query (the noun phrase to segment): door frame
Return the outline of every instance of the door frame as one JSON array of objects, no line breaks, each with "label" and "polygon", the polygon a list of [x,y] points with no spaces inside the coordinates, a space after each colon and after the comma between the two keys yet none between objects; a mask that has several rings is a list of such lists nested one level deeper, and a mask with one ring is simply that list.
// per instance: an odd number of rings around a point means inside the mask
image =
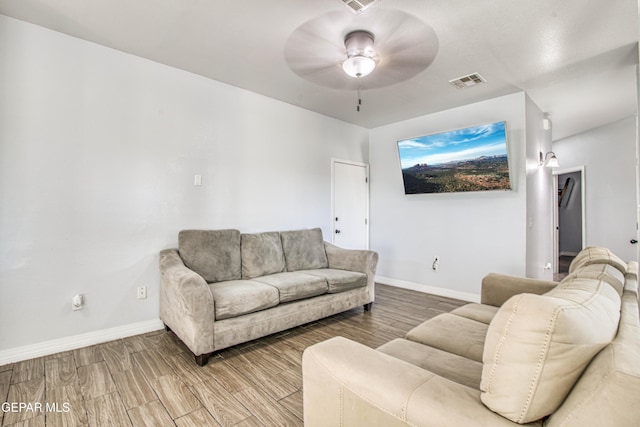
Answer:
[{"label": "door frame", "polygon": [[369,218],[370,208],[370,195],[369,164],[365,163],[341,159],[331,157],[331,243],[335,243],[335,237],[336,223],[335,219],[336,215],[335,208],[335,165],[338,163],[365,168],[366,180],[366,191],[365,198],[366,220],[365,224],[366,242],[366,249],[369,249],[370,240],[369,242],[370,222]]},{"label": "door frame", "polygon": [[577,172],[580,172],[581,176],[581,206],[582,228],[582,248],[586,248],[586,180],[585,165],[562,169],[552,170],[553,180],[553,195],[554,199],[552,204],[553,208],[553,240],[554,244],[553,251],[553,270],[556,275],[559,271],[559,219],[558,198],[557,198],[559,187],[559,176],[565,174]]}]

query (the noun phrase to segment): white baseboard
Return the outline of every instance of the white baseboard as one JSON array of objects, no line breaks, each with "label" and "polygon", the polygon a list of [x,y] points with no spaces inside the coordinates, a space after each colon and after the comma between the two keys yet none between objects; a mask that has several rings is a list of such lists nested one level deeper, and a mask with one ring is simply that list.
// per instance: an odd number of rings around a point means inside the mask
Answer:
[{"label": "white baseboard", "polygon": [[376,282],[387,285],[408,289],[440,296],[452,298],[466,301],[480,303],[480,295],[478,294],[463,292],[444,288],[421,284],[413,282],[396,279],[380,276],[376,276]]},{"label": "white baseboard", "polygon": [[165,327],[160,319],[153,320],[139,322],[121,326],[82,334],[43,342],[7,350],[0,351],[0,366],[25,360],[80,348],[101,343],[159,330]]}]

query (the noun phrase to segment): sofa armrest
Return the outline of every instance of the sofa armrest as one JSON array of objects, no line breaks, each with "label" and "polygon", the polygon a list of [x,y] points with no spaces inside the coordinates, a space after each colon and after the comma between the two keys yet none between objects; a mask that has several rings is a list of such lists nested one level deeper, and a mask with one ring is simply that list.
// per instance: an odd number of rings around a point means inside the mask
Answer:
[{"label": "sofa armrest", "polygon": [[377,252],[369,250],[358,250],[341,248],[328,242],[324,242],[325,250],[328,260],[329,268],[341,269],[345,270],[361,272],[370,275],[375,275],[378,260],[378,256]]},{"label": "sofa armrest", "polygon": [[523,293],[529,293],[541,295],[551,290],[557,286],[559,282],[548,281],[523,277],[513,276],[494,273],[490,273],[482,279],[481,299],[481,303],[498,307],[508,300],[512,296]]},{"label": "sofa armrest", "polygon": [[214,302],[212,294],[206,281],[199,275],[185,266],[176,249],[168,249],[160,252],[160,318],[165,324],[174,331],[196,356],[211,353],[214,348],[213,338],[214,320]]},{"label": "sofa armrest", "polygon": [[327,256],[329,268],[345,270],[363,273],[367,275],[367,285],[370,295],[370,301],[374,302],[374,291],[375,277],[378,260],[378,253],[371,250],[357,250],[341,248],[328,242],[324,242],[325,250]]},{"label": "sofa armrest", "polygon": [[363,426],[471,426],[475,425],[506,426],[518,425],[485,408],[480,399],[480,391],[448,380],[426,370],[342,337],[336,337],[307,348],[303,354],[303,385],[304,427]]}]

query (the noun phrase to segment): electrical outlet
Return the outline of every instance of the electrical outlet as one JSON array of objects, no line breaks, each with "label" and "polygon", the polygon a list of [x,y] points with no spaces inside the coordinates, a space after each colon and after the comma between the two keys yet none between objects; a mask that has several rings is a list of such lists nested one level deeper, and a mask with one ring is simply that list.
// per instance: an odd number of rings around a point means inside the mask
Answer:
[{"label": "electrical outlet", "polygon": [[82,295],[83,294],[76,294],[72,299],[72,309],[73,311],[82,310],[82,309],[84,305],[84,299]]},{"label": "electrical outlet", "polygon": [[146,299],[147,297],[147,290],[146,286],[142,286],[137,288],[137,299]]}]

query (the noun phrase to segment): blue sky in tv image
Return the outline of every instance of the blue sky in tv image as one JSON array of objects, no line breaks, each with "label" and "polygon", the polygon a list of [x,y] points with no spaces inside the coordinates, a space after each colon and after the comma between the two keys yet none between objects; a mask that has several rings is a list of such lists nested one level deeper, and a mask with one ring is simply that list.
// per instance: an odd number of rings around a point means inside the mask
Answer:
[{"label": "blue sky in tv image", "polygon": [[494,123],[434,134],[398,141],[399,154],[402,170],[420,164],[434,165],[475,159],[481,157],[503,156],[507,155],[507,148],[505,126],[505,122]]}]

